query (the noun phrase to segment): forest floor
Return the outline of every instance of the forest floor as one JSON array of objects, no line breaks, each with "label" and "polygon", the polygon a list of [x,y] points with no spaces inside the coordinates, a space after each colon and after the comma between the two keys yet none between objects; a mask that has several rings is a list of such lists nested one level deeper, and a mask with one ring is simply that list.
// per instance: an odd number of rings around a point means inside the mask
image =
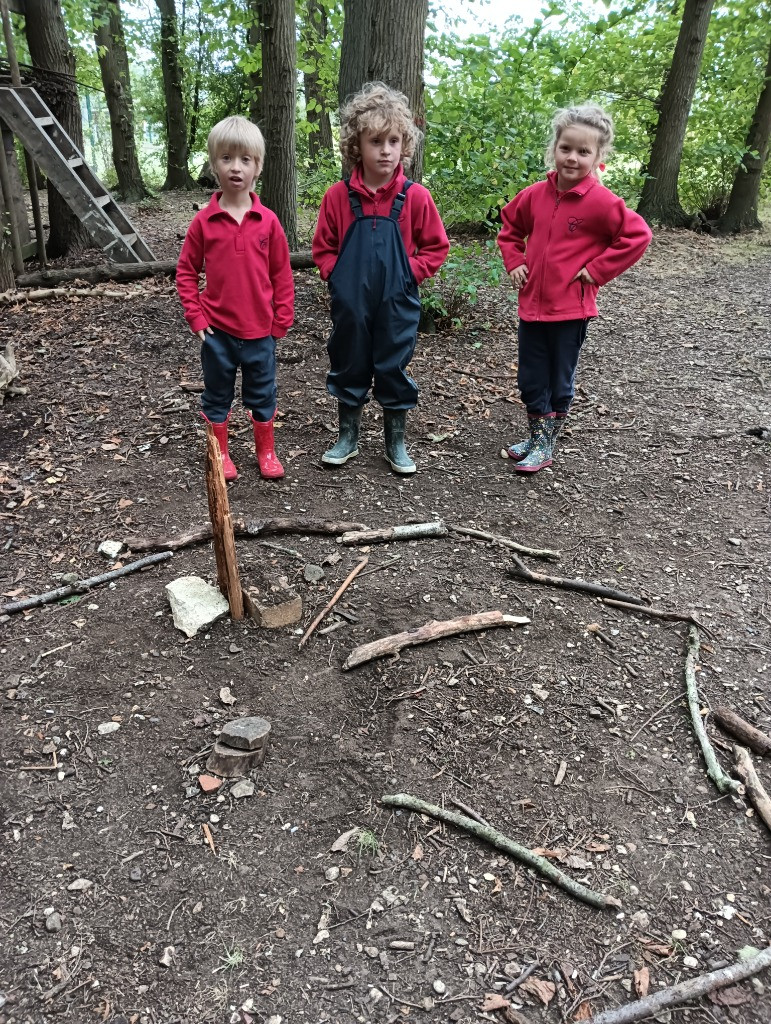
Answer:
[{"label": "forest floor", "polygon": [[[654,991],[735,961],[742,947],[765,948],[771,937],[771,838],[742,798],[720,794],[707,775],[685,702],[686,624],[613,608],[592,597],[516,578],[508,549],[463,535],[370,546],[369,564],[305,646],[299,637],[367,551],[303,532],[237,541],[242,579],[268,596],[289,589],[303,598],[302,623],[275,631],[225,619],[189,640],[174,627],[164,586],[184,574],[216,578],[210,545],[183,548],[169,561],[83,595],[0,620],[0,799],[2,803],[0,1023],[129,1024],[574,1021],[635,999],[635,985]],[[337,471],[323,470],[318,457],[335,437],[335,408],[325,389],[327,312],[324,288],[312,272],[297,272],[297,324],[280,346],[277,448],[288,472],[278,484],[259,479],[240,403],[233,412],[231,451],[242,475],[229,489],[232,513],[253,521],[285,516],[357,521],[373,528],[436,519],[562,552],[559,562],[526,561],[535,570],[598,582],[642,597],[657,609],[694,613],[704,625],[697,675],[702,709],[724,705],[771,732],[771,558],[769,441],[748,432],[771,425],[771,240],[767,233],[736,241],[659,231],[644,261],[606,289],[582,356],[574,412],[551,469],[522,479],[499,451],[522,435],[525,417],[516,392],[515,310],[508,287],[485,293],[457,331],[421,337],[412,369],[422,396],[408,429],[417,475],[397,478],[383,460],[380,410],[367,407],[360,456]],[[171,281],[158,279],[77,296],[19,303],[5,311],[2,332],[16,341],[23,394],[0,407],[0,591],[7,602],[109,569],[96,549],[103,540],[172,535],[207,522],[202,429],[189,383],[199,380],[198,345],[187,331]],[[451,826],[382,805],[382,795],[404,792],[447,807],[459,799],[516,842],[540,850],[568,875],[621,902],[621,909],[595,910],[503,854]],[[207,795],[196,781],[220,727],[243,714],[270,720],[271,743],[252,795],[236,798],[231,781]],[[493,609],[528,617],[530,624],[441,640],[344,672],[341,663],[358,644],[429,622]],[[766,975],[686,1004],[661,1020],[753,1024],[771,1021],[771,977]],[[185,194],[134,214],[158,259],[175,256],[197,197]],[[706,715],[706,727],[726,771],[733,764],[730,741]],[[508,993],[509,1009],[483,1011],[525,972],[530,976]],[[769,762],[757,761],[760,776],[771,787]]]}]

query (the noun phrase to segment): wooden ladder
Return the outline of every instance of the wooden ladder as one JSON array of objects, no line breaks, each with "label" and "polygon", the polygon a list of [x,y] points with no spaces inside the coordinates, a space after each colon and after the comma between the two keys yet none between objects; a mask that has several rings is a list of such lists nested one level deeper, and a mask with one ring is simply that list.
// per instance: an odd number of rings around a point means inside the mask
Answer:
[{"label": "wooden ladder", "polygon": [[35,89],[31,87],[0,87],[0,115],[84,226],[95,243],[113,261],[125,263],[154,261],[155,257],[112,196],[86,163],[83,156]]}]

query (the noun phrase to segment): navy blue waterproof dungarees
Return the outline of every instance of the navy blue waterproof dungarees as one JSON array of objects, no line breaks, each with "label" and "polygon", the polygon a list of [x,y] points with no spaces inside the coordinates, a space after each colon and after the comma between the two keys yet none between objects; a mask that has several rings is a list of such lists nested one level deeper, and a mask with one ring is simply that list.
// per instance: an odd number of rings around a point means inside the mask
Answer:
[{"label": "navy blue waterproof dungarees", "polygon": [[364,215],[359,197],[348,185],[350,202],[355,219],[345,235],[337,261],[329,278],[333,329],[327,347],[331,363],[326,385],[330,394],[346,405],[359,407],[368,401],[368,392],[374,381],[373,396],[386,410],[409,410],[417,405],[418,387],[406,371],[414,352],[420,315],[420,299],[398,223],[411,181],[406,181],[388,216]]}]

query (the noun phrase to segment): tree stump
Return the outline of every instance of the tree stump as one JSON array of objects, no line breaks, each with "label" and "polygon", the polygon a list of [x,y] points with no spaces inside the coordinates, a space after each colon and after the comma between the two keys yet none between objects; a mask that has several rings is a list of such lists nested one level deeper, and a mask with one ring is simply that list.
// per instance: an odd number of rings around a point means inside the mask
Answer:
[{"label": "tree stump", "polygon": [[229,504],[223,470],[220,449],[211,425],[207,424],[207,446],[205,466],[206,484],[216,563],[218,587],[229,602],[231,617],[235,620],[244,619],[244,603],[235,547],[233,525],[229,509]]}]

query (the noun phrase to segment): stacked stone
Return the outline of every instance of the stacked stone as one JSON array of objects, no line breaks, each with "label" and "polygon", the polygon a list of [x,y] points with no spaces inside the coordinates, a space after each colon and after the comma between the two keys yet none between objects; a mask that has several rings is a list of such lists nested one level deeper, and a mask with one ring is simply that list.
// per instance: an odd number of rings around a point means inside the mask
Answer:
[{"label": "stacked stone", "polygon": [[224,726],[207,761],[207,770],[225,778],[235,778],[244,776],[253,768],[263,764],[268,745],[271,726],[267,720],[259,717],[244,717],[228,723]]}]

